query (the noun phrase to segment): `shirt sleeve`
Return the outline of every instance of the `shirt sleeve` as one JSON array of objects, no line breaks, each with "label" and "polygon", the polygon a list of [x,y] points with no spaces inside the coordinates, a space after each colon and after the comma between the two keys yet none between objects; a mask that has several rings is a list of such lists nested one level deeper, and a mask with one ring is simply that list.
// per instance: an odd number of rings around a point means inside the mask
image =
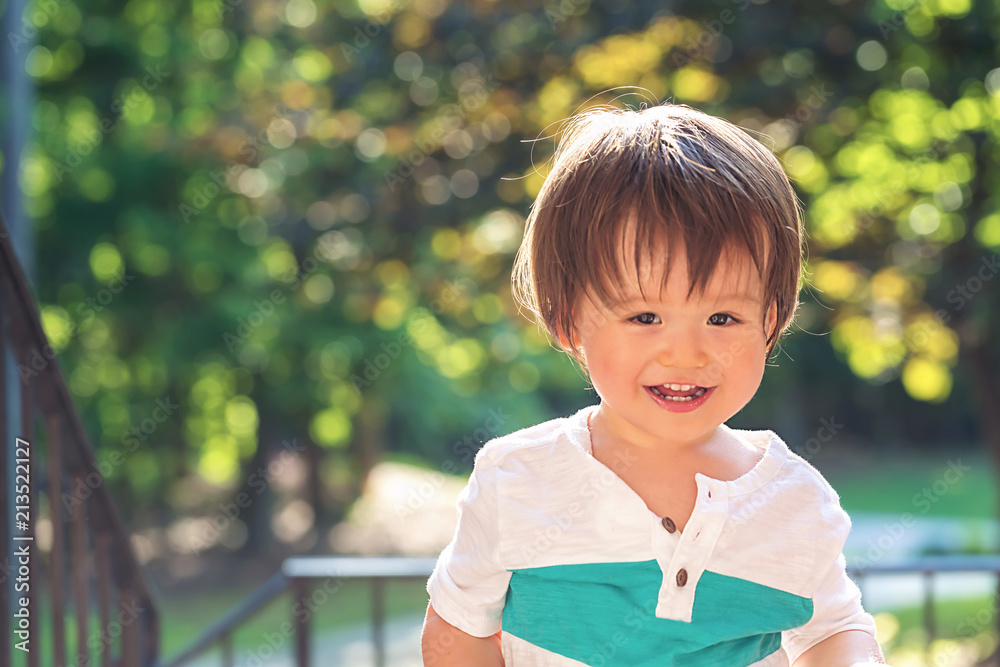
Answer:
[{"label": "shirt sleeve", "polygon": [[840,632],[851,630],[862,630],[875,637],[876,629],[874,618],[862,608],[860,588],[846,574],[846,561],[842,551],[850,526],[850,518],[838,507],[837,514],[841,519],[836,527],[838,555],[826,569],[812,598],[813,615],[805,625],[782,632],[782,642],[790,664],[794,664],[805,651],[824,640]]},{"label": "shirt sleeve", "polygon": [[500,630],[502,614],[511,573],[500,566],[499,557],[498,515],[496,482],[497,470],[481,449],[476,457],[473,471],[466,486],[458,496],[457,505],[459,516],[458,524],[452,540],[441,553],[426,586],[431,604],[440,617],[453,626],[473,636],[487,638]]}]

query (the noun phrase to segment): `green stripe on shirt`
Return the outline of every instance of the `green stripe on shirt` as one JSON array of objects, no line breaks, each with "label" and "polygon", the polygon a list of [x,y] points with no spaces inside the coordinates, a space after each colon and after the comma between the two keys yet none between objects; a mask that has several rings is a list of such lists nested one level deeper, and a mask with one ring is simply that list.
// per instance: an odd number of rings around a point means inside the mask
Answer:
[{"label": "green stripe on shirt", "polygon": [[596,667],[622,666],[641,667],[680,665],[687,667],[746,667],[781,649],[781,631],[803,626],[812,616],[812,600],[742,579],[705,571],[697,583],[691,623],[655,617],[654,612],[663,574],[656,560],[649,561],[560,565],[512,570],[502,620],[502,629],[530,643],[566,657]]}]

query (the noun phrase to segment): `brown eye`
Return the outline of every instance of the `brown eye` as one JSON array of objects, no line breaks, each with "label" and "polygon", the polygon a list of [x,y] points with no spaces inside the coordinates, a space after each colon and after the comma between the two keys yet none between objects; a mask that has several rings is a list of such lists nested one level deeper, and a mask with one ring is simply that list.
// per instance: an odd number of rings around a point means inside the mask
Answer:
[{"label": "brown eye", "polygon": [[[725,313],[717,313],[710,316],[709,321],[711,323],[719,325],[724,325],[731,321],[738,324],[738,320],[730,315]],[[715,318],[728,318],[728,320],[720,320]]]},{"label": "brown eye", "polygon": [[636,322],[640,324],[649,325],[655,324],[659,322],[659,318],[656,314],[647,312],[648,313],[643,313],[632,318],[631,317],[632,321]]}]

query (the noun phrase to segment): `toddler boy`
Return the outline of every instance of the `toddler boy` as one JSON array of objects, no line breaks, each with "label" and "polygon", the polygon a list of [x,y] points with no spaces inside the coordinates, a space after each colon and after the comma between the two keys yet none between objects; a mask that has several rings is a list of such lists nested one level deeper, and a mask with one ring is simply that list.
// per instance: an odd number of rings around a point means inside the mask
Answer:
[{"label": "toddler boy", "polygon": [[427,584],[430,600],[422,642],[425,665],[596,666],[788,667],[883,664],[873,619],[862,607],[858,588],[846,575],[842,549],[851,525],[837,494],[820,473],[769,430],[736,430],[724,424],[750,401],[760,384],[766,361],[794,317],[802,273],[802,230],[797,199],[777,159],[749,135],[728,122],[682,105],[660,105],[638,111],[600,107],[570,119],[551,170],[531,210],[514,269],[515,292],[559,345],[584,367],[601,403],[487,442],[476,456],[473,473],[458,500],[459,524]]}]

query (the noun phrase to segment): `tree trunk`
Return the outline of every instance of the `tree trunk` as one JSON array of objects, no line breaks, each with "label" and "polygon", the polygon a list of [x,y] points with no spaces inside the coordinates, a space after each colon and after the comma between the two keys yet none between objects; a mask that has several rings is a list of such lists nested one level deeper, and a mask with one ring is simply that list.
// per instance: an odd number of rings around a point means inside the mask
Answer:
[{"label": "tree trunk", "polygon": [[1000,476],[1000,404],[1000,368],[997,363],[995,352],[989,346],[991,342],[1000,338],[1000,332],[991,331],[977,344],[968,346],[970,373],[975,384],[976,394],[979,398],[979,413],[983,442],[992,459],[999,478]]},{"label": "tree trunk", "polygon": [[311,507],[314,513],[314,525],[318,527],[325,526],[325,522],[328,518],[323,496],[322,479],[320,470],[323,454],[321,447],[310,439],[307,444],[305,455],[305,461],[308,469],[307,478],[306,501]]},{"label": "tree trunk", "polygon": [[[268,459],[272,448],[271,443],[276,439],[270,427],[272,421],[262,408],[266,404],[262,395],[251,396],[258,408],[258,444],[249,465],[241,470],[241,483],[235,494],[246,493],[251,500],[247,507],[239,509],[239,517],[245,524],[247,531],[247,540],[237,553],[242,556],[259,556],[271,541],[270,519],[273,496],[267,472]],[[267,486],[261,489],[262,482]]]},{"label": "tree trunk", "polygon": [[376,398],[368,398],[364,402],[356,420],[356,429],[357,457],[359,472],[358,495],[364,492],[369,474],[380,459],[382,454],[382,440],[384,433],[384,403]]}]

